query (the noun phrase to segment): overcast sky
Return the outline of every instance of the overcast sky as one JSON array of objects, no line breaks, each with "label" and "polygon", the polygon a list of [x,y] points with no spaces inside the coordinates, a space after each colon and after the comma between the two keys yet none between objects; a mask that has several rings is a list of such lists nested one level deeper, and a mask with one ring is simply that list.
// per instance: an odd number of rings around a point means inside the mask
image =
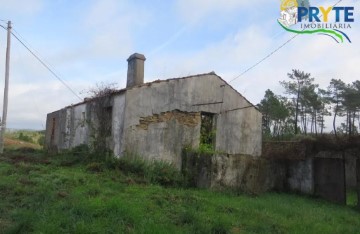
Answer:
[{"label": "overcast sky", "polygon": [[[31,47],[42,58],[78,93],[91,87],[100,82],[117,83],[119,88],[125,87],[127,66],[126,59],[134,52],[143,53],[147,58],[145,66],[145,82],[160,79],[172,78],[214,71],[225,80],[229,81],[260,60],[291,38],[294,34],[286,32],[278,25],[277,20],[280,14],[280,0],[274,0],[221,0],[175,0],[171,1],[157,0],[148,1],[132,0],[76,0],[0,0],[0,20],[12,20],[14,28]],[[261,100],[267,88],[280,95],[282,91],[278,81],[287,79],[287,73],[296,68],[310,73],[322,87],[326,87],[332,78],[340,78],[349,83],[359,78],[360,52],[360,0],[343,0],[339,5],[346,6],[355,6],[355,21],[352,25],[352,29],[346,31],[353,43],[338,44],[330,37],[318,35],[300,35],[262,63],[230,84],[255,104]],[[12,42],[8,128],[44,129],[47,113],[79,101],[76,96],[71,93],[20,44],[13,38]],[[0,28],[0,78],[4,73],[5,59],[6,31]],[[333,5],[337,1],[311,1],[312,5]],[[2,104],[3,78],[0,79],[0,95]],[[5,21],[0,21],[3,26]]]}]

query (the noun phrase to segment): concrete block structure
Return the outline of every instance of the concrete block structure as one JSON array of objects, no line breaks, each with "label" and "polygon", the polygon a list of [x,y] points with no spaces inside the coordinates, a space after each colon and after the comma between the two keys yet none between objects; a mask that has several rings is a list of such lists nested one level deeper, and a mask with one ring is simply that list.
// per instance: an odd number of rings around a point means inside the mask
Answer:
[{"label": "concrete block structure", "polygon": [[[164,160],[172,163],[181,168],[181,153],[184,147],[198,148],[201,141],[201,128],[205,121],[211,121],[214,134],[213,146],[216,151],[231,155],[246,155],[258,158],[261,154],[262,140],[262,116],[258,109],[220,77],[213,72],[185,77],[144,83],[144,66],[145,56],[140,54],[132,54],[128,60],[128,66],[127,87],[109,95],[109,105],[105,107],[111,112],[111,133],[108,140],[108,146],[116,156],[121,157],[127,152],[134,153],[147,159]],[[91,118],[91,99],[86,99],[82,102],[48,114],[46,124],[46,148],[58,151],[72,148],[78,145],[91,143],[91,130],[88,123]]]}]

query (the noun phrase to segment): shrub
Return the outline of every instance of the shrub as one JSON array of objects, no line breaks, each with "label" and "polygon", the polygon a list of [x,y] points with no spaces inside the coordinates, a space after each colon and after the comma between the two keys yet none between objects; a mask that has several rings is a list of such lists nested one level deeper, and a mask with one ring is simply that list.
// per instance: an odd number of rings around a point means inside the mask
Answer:
[{"label": "shrub", "polygon": [[89,157],[90,153],[90,149],[87,144],[82,144],[77,146],[76,146],[69,151],[69,153],[73,155],[74,156],[76,156]]},{"label": "shrub", "polygon": [[43,135],[41,135],[38,140],[38,144],[43,147],[45,144],[45,136]]},{"label": "shrub", "polygon": [[31,137],[27,135],[24,135],[21,131],[18,137],[19,140],[31,143],[33,143],[33,141]]},{"label": "shrub", "polygon": [[132,156],[126,155],[118,160],[117,163],[117,168],[124,172],[126,174],[135,174],[139,176],[145,176],[147,170],[148,171],[149,170],[148,165],[145,160],[137,156]]},{"label": "shrub", "polygon": [[171,164],[167,162],[161,161],[152,161],[150,165],[150,170],[148,171],[150,180],[151,183],[158,184],[164,186],[178,186],[183,185],[184,180],[180,172]]},{"label": "shrub", "polygon": [[127,175],[130,174],[142,177],[150,182],[150,183],[165,186],[180,186],[184,184],[183,182],[184,180],[179,170],[170,163],[156,160],[152,161],[148,161],[141,158],[137,156],[132,155],[128,155],[119,159],[107,164],[111,168],[116,168],[120,170]]}]

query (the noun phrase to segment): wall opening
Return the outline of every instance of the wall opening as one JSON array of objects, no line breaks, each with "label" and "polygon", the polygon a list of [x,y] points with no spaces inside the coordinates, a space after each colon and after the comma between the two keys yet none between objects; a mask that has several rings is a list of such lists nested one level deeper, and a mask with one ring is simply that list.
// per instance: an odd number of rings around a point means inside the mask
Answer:
[{"label": "wall opening", "polygon": [[85,112],[82,112],[81,119],[81,127],[84,127],[85,125],[86,117]]},{"label": "wall opening", "polygon": [[345,166],[343,159],[339,158],[314,158],[314,183],[315,195],[319,196],[329,201],[341,204],[346,204]]},{"label": "wall opening", "polygon": [[216,124],[215,116],[213,113],[201,112],[201,119],[200,138],[200,145],[202,145],[212,149],[214,149],[215,144],[216,134],[215,128]]}]

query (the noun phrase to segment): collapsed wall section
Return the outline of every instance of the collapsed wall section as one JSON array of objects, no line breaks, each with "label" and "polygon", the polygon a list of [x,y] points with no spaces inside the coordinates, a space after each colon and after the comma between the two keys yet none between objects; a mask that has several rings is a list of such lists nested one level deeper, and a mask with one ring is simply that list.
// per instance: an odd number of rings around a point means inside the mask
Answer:
[{"label": "collapsed wall section", "polygon": [[163,160],[172,163],[179,168],[181,164],[181,152],[184,146],[196,146],[199,144],[200,126],[200,114],[192,112],[184,112],[177,110],[166,112],[149,116],[141,117],[138,124],[130,128],[126,129],[124,133],[126,137],[126,143],[125,147],[127,151],[134,154],[138,154],[142,157],[149,160]]}]

